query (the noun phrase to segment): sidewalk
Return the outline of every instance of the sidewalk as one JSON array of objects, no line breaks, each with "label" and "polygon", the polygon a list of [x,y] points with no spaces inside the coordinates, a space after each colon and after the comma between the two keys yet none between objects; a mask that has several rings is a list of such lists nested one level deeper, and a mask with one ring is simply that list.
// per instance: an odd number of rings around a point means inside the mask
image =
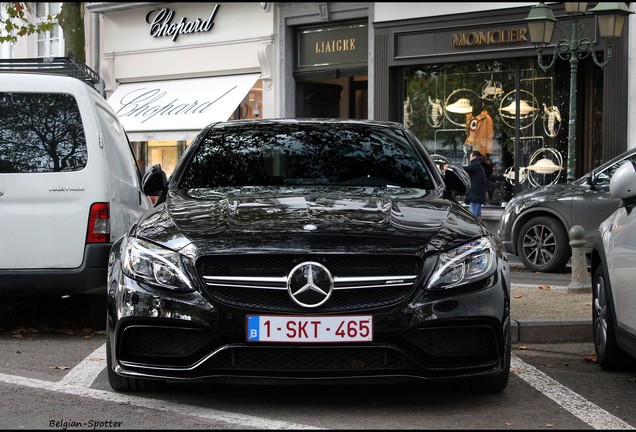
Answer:
[{"label": "sidewalk", "polygon": [[[514,343],[562,343],[593,342],[592,317],[592,300],[591,291],[581,292],[568,291],[569,281],[561,277],[558,284],[550,283],[550,275],[537,273],[536,283],[520,283],[515,280],[515,272],[511,271],[511,278],[512,284],[511,315],[512,322],[511,329]],[[503,208],[485,207],[482,211],[484,223],[492,233],[496,236]],[[512,270],[523,268],[516,256],[509,256]]]},{"label": "sidewalk", "polygon": [[[562,343],[593,342],[592,319],[592,297],[591,292],[581,293],[568,292],[567,286],[550,286],[548,291],[538,285],[532,286],[514,284],[514,275],[511,290],[511,330],[513,343]],[[532,313],[532,311],[541,310],[545,308],[547,312],[555,310],[569,311],[571,313]],[[535,294],[529,298],[520,293],[521,290]]]}]

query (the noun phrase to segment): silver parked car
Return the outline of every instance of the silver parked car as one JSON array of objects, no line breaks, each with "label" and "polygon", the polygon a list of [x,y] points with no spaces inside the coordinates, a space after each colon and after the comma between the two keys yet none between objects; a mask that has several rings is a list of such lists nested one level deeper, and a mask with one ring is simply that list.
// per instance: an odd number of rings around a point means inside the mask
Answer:
[{"label": "silver parked car", "polygon": [[636,149],[631,149],[597,168],[571,183],[554,184],[517,194],[507,205],[502,214],[498,234],[509,254],[517,255],[524,266],[530,270],[540,272],[559,272],[564,270],[571,256],[571,249],[569,243],[569,231],[572,226],[579,225],[585,229],[586,253],[590,252],[594,235],[600,223],[618,207],[619,199],[612,197],[609,192],[609,186],[612,176],[625,161],[636,162]]},{"label": "silver parked car", "polygon": [[612,177],[609,188],[612,196],[620,201],[619,208],[600,225],[595,235],[591,257],[591,266],[593,298],[593,332],[597,363],[605,370],[617,369],[636,358],[636,292],[634,281],[636,277],[636,211],[636,162],[630,161],[622,164]]}]

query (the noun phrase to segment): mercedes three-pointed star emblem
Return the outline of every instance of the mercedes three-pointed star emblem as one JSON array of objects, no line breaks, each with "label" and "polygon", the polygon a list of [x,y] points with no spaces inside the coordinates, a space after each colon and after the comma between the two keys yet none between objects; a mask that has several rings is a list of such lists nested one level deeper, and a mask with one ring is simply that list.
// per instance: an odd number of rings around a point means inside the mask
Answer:
[{"label": "mercedes three-pointed star emblem", "polygon": [[292,269],[287,278],[287,286],[288,292],[294,302],[303,307],[312,308],[317,307],[325,303],[331,295],[333,290],[333,277],[327,268],[321,264],[316,262],[303,262]]}]

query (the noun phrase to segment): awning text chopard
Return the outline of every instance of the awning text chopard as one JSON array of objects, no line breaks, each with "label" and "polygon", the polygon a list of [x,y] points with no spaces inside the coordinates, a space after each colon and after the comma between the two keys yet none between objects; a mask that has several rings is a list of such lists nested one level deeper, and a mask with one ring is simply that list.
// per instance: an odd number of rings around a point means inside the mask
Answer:
[{"label": "awning text chopard", "polygon": [[144,117],[143,123],[156,116],[172,116],[188,114],[198,114],[203,113],[211,109],[215,103],[234,90],[238,86],[233,86],[224,93],[214,100],[201,101],[197,100],[185,101],[175,98],[168,102],[160,100],[168,93],[158,88],[147,88],[134,90],[122,96],[118,102],[122,105],[116,114],[120,117]]}]

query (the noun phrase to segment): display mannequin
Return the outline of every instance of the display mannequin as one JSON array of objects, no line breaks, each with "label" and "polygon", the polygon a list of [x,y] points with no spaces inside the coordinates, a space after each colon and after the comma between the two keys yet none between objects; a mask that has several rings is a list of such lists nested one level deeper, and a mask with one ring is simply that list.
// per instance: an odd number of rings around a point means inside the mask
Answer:
[{"label": "display mannequin", "polygon": [[467,151],[478,150],[488,160],[492,154],[494,135],[494,127],[492,118],[484,108],[482,102],[478,101],[473,106],[472,112],[466,115],[466,131],[467,137],[466,139]]}]

